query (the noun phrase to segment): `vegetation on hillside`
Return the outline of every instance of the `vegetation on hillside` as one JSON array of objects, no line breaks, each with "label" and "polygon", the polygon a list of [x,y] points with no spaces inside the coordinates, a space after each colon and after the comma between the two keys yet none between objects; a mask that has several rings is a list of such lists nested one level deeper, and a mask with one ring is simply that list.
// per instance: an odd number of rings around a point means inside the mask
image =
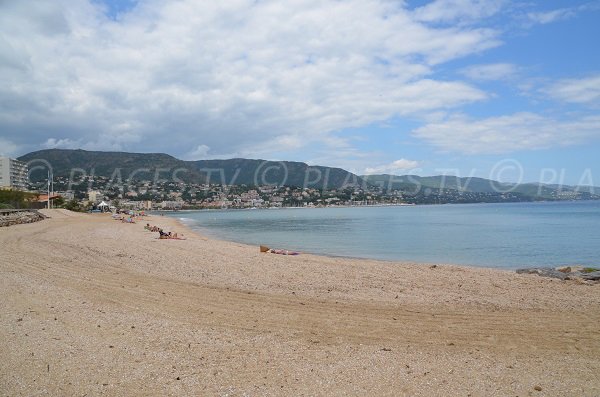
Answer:
[{"label": "vegetation on hillside", "polygon": [[24,209],[31,208],[33,202],[37,199],[38,195],[33,193],[26,192],[14,190],[0,190],[0,208],[5,209]]},{"label": "vegetation on hillside", "polygon": [[239,159],[183,161],[166,154],[155,153],[106,152],[60,149],[51,149],[33,152],[20,157],[19,160],[28,163],[31,171],[31,182],[46,181],[49,163],[55,177],[68,178],[76,182],[87,177],[107,177],[116,185],[123,184],[130,180],[143,181],[166,181],[192,183],[207,183],[227,185],[274,185],[301,186],[317,188],[338,188],[349,185],[359,185],[364,183],[360,177],[343,169],[330,167],[310,166],[303,162],[257,160],[253,159]]}]

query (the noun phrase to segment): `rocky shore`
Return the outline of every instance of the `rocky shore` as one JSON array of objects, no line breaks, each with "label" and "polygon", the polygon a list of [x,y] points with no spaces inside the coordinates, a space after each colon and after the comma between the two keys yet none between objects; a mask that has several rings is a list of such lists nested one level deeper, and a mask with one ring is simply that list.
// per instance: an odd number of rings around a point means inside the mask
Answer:
[{"label": "rocky shore", "polygon": [[576,280],[594,283],[600,283],[600,269],[596,268],[580,266],[565,266],[556,268],[548,267],[540,267],[519,269],[515,271],[519,274],[536,274],[543,277],[555,278],[562,280]]},{"label": "rocky shore", "polygon": [[44,215],[35,210],[29,211],[17,211],[9,213],[4,215],[0,215],[0,227],[5,227],[20,224],[24,224],[36,222],[40,221],[46,218]]}]

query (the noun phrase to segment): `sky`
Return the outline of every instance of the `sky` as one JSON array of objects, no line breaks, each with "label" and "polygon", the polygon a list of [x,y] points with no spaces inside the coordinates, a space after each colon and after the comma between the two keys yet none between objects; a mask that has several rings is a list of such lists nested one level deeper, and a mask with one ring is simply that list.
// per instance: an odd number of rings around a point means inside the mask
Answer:
[{"label": "sky", "polygon": [[90,150],[166,153],[187,160],[237,157],[302,161],[310,164],[340,167],[359,174],[372,173],[475,176],[505,181],[600,185],[600,1],[555,0],[537,1],[481,0],[404,1],[400,0],[290,0],[286,1],[240,0],[213,2],[190,0],[34,0],[20,1],[0,0],[0,155],[15,157],[36,150],[51,148],[78,148]]}]

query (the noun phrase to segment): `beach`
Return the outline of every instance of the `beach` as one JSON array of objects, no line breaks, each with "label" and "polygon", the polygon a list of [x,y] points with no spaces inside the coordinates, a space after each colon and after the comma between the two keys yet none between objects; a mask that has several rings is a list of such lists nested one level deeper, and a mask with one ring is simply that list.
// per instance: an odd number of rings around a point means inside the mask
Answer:
[{"label": "beach", "polygon": [[[171,217],[149,216],[135,224],[124,224],[104,214],[82,214],[52,209],[45,221],[0,228],[0,391],[2,395],[178,395],[253,396],[275,395],[488,396],[600,396],[600,285],[558,280],[494,269],[326,257],[307,254],[290,256],[260,253],[258,247],[211,239],[188,230]],[[161,240],[143,227],[147,222],[184,235],[187,240]]]}]

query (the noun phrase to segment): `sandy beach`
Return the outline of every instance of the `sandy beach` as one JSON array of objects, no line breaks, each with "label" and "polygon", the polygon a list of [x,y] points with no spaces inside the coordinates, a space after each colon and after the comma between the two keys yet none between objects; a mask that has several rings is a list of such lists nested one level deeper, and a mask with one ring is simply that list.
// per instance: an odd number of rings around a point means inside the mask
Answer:
[{"label": "sandy beach", "polygon": [[[270,395],[493,396],[600,396],[600,286],[498,270],[444,265],[426,265],[324,257],[312,255],[287,256],[261,253],[257,247],[215,240],[193,233],[169,217],[151,216],[135,224],[125,224],[100,214],[81,214],[56,209],[47,213],[52,217],[41,222],[0,228],[0,393],[4,396],[65,395],[149,395],[266,396]],[[187,240],[160,240],[142,227],[147,222],[184,234]]]}]

